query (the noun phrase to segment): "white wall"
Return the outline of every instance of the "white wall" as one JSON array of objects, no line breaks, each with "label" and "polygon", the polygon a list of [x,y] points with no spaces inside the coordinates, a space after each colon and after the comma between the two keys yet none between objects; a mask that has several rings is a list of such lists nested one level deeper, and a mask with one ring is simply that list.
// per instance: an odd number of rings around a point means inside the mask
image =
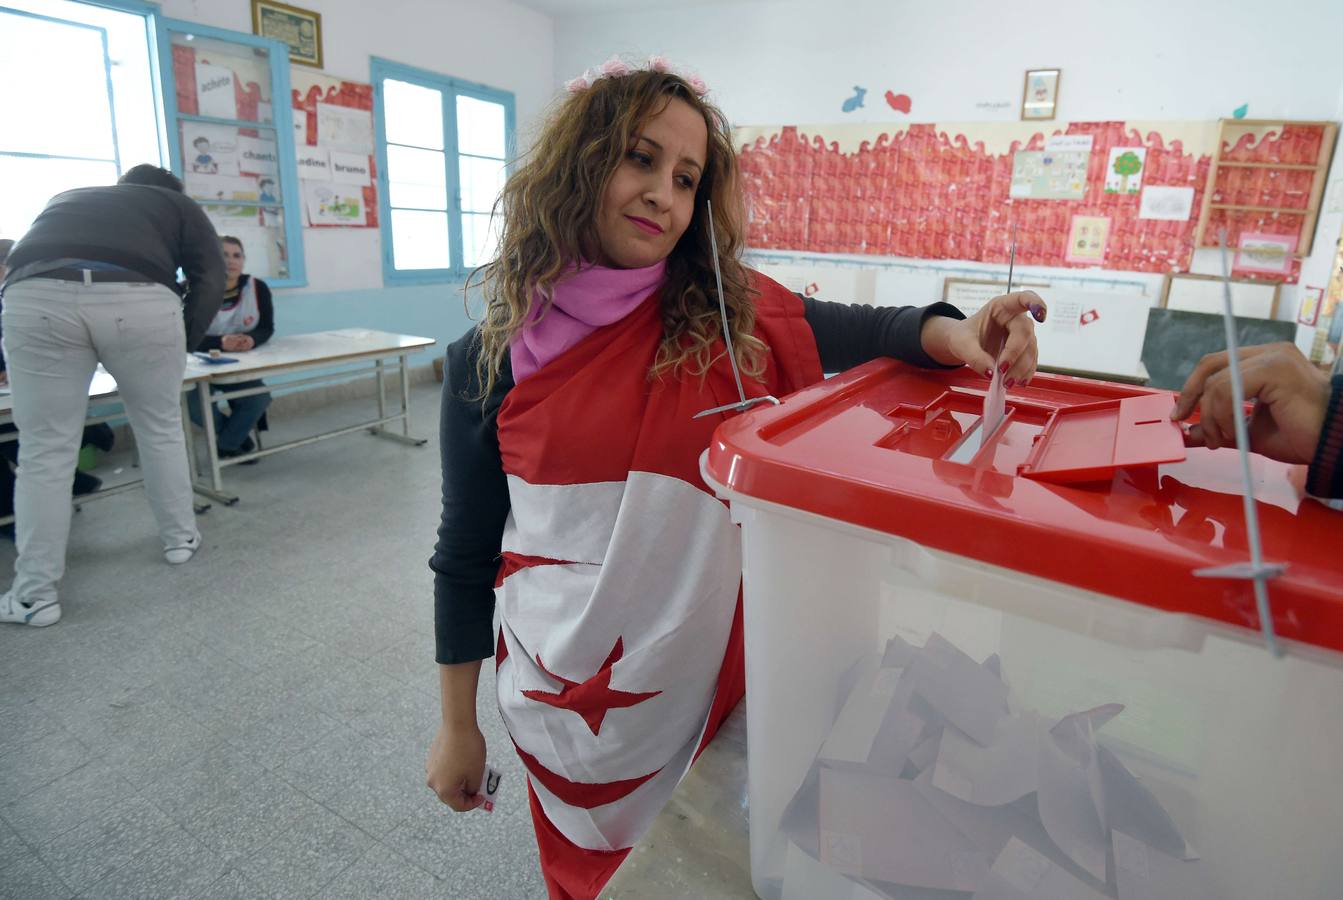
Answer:
[{"label": "white wall", "polygon": [[[881,96],[888,87],[913,98],[912,122],[1017,121],[1026,68],[1061,67],[1059,119],[1215,119],[1248,102],[1251,117],[1328,118],[1337,112],[1343,65],[1337,37],[1343,30],[1343,4],[1333,0],[1291,0],[1267,6],[1256,0],[1222,0],[1218,3],[1131,0],[1118,15],[1113,4],[1086,3],[1069,6],[1046,0],[968,0],[939,4],[884,0],[794,0],[790,2],[748,2],[655,11],[562,18],[556,22],[556,80],[561,82],[618,51],[645,55],[657,51],[698,70],[731,119],[738,124],[818,123],[845,120],[892,121],[903,116],[888,109]],[[847,116],[839,108],[856,83],[869,89],[865,108]],[[979,103],[1007,103],[999,110],[978,107]]]},{"label": "white wall", "polygon": [[[520,136],[543,109],[553,92],[553,25],[549,16],[504,0],[403,0],[379,5],[351,0],[308,0],[300,6],[321,13],[325,74],[365,82],[370,81],[369,56],[376,56],[514,92],[516,102],[516,118]],[[381,244],[377,229],[303,229],[308,287],[283,291],[283,295],[382,289]],[[164,16],[251,34],[250,5],[244,0],[162,0]],[[454,312],[461,310],[454,293],[445,288],[443,294]],[[390,289],[387,302],[394,303],[396,291]],[[408,293],[423,297],[423,288]],[[373,320],[374,327],[388,327]]]},{"label": "white wall", "polygon": [[[1343,119],[1343,56],[1337,41],[1343,30],[1343,3],[1338,0],[1290,0],[1267,7],[1257,0],[1223,0],[1217,3],[1134,0],[1121,7],[1095,2],[1069,6],[1046,0],[967,0],[938,4],[868,0],[786,0],[562,18],[556,21],[555,79],[558,84],[618,52],[642,57],[657,52],[703,75],[715,99],[736,125],[811,124],[843,121],[934,122],[1018,121],[1025,69],[1035,67],[1062,68],[1058,120],[1066,121],[1129,119],[1218,119],[1246,102],[1252,118]],[[1304,264],[1302,283],[1322,284],[1343,218],[1322,216],[1313,254]],[[911,96],[914,108],[908,118],[889,109],[882,97],[887,88]],[[849,115],[839,108],[856,84],[868,88],[865,107]],[[1295,286],[1284,291],[1279,317],[1294,318],[1298,298]],[[1195,259],[1195,271],[1215,271],[1216,255],[1203,251]],[[1343,178],[1343,163],[1335,163],[1332,180]],[[1153,288],[1158,278],[1133,276]]]}]

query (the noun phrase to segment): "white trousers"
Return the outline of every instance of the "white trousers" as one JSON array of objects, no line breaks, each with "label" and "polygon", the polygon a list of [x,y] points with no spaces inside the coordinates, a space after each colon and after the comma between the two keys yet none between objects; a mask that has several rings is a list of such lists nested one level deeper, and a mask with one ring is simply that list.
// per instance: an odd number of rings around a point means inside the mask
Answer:
[{"label": "white trousers", "polygon": [[23,603],[56,601],[57,585],[64,572],[72,509],[71,492],[88,404],[88,390],[98,362],[114,377],[138,446],[145,488],[165,549],[187,543],[196,535],[191,484],[181,419],[180,394],[185,364],[185,340],[180,299],[165,286],[146,283],[81,283],[31,277],[7,288],[3,298],[3,343],[20,443],[15,502],[17,559],[11,592]]}]

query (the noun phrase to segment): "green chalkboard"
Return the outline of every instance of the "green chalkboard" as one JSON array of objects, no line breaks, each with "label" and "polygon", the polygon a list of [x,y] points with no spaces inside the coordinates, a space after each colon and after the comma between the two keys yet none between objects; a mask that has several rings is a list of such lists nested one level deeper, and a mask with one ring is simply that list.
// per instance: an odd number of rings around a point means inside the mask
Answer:
[{"label": "green chalkboard", "polygon": [[[1141,360],[1151,376],[1147,386],[1178,391],[1201,358],[1206,354],[1227,349],[1222,315],[1160,308],[1152,308],[1149,315]],[[1247,317],[1235,317],[1237,340],[1243,346],[1295,340],[1296,323]]]}]

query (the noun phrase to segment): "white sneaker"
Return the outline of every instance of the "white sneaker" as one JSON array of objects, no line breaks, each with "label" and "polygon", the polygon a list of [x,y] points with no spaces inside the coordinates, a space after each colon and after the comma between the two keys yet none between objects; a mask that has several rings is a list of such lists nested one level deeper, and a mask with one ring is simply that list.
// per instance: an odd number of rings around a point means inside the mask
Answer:
[{"label": "white sneaker", "polygon": [[201,544],[201,536],[198,532],[191,540],[184,544],[166,549],[164,553],[165,560],[170,564],[178,565],[188,562],[199,548]]},{"label": "white sneaker", "polygon": [[11,592],[6,592],[0,599],[0,622],[42,627],[54,624],[61,618],[61,609],[58,601],[54,600],[44,603],[36,603],[31,607],[25,606],[16,599]]}]

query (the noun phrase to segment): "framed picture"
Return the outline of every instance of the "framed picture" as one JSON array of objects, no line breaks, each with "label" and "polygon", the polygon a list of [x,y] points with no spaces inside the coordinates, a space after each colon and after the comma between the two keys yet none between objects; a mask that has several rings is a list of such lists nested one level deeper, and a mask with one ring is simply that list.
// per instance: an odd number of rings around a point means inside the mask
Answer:
[{"label": "framed picture", "polygon": [[1245,273],[1287,275],[1291,273],[1298,236],[1252,232],[1241,233],[1233,264],[1233,276]]},{"label": "framed picture", "polygon": [[289,47],[289,61],[322,69],[321,14],[270,0],[251,0],[253,34],[281,41]]},{"label": "framed picture", "polygon": [[1026,71],[1023,93],[1023,99],[1021,120],[1054,120],[1061,74],[1061,69],[1040,69]]},{"label": "framed picture", "polygon": [[1065,250],[1065,262],[1101,266],[1104,261],[1112,219],[1107,216],[1094,216],[1072,215],[1068,240]]}]

